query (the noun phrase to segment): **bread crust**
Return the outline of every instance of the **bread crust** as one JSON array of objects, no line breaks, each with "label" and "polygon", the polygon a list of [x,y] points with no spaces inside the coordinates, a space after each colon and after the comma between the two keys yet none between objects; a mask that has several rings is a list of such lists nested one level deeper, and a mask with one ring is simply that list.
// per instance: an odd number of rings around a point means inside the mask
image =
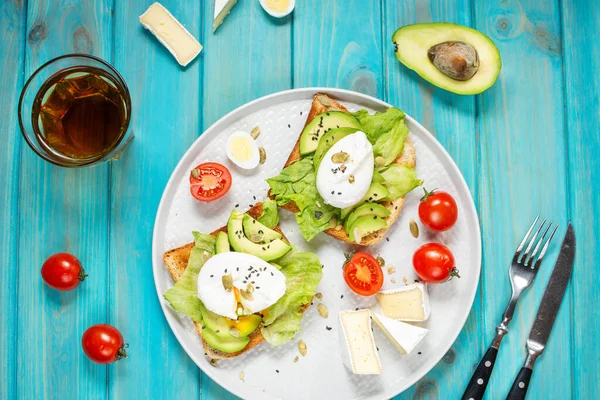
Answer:
[{"label": "bread crust", "polygon": [[[404,204],[405,196],[391,201],[380,203],[390,211],[390,216],[383,218],[386,223],[386,227],[370,234],[362,238],[359,244],[365,246],[376,244],[383,239],[387,231],[399,217],[402,208]],[[344,106],[328,95],[324,93],[318,93],[314,95],[312,105],[304,127],[310,123],[314,117],[328,111],[336,111],[349,112]],[[409,166],[414,168],[416,164],[416,153],[414,145],[410,138],[406,138],[404,148],[402,152],[394,161],[395,164]],[[337,239],[348,243],[352,243],[342,224],[338,223],[337,225],[324,231],[327,234]],[[300,135],[285,164],[284,168],[300,159]],[[300,211],[295,202],[292,201],[280,207],[297,214]],[[268,196],[274,201],[275,197],[269,189]]]}]

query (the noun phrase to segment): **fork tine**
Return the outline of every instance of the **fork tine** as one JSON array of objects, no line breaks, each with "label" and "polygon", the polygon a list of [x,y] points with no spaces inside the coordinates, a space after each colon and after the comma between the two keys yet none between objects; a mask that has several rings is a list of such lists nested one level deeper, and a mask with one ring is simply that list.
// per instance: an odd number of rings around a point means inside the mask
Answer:
[{"label": "fork tine", "polygon": [[552,231],[549,237],[545,243],[539,256],[535,263],[535,268],[539,268],[539,264],[540,265],[548,247],[550,242],[552,239],[559,226],[558,223]]},{"label": "fork tine", "polygon": [[525,266],[529,266],[531,262],[532,265],[535,259],[536,255],[548,232],[552,226],[552,222],[551,220],[548,226],[547,226],[539,240],[537,242],[533,251],[525,261]]},{"label": "fork tine", "polygon": [[523,248],[526,243],[528,238],[536,224],[539,219],[539,215],[538,214],[530,227],[527,232],[524,238],[523,238],[516,251],[516,256],[519,256],[519,254]]},{"label": "fork tine", "polygon": [[537,229],[527,247],[521,258],[521,262],[527,260],[529,254],[532,247],[535,242],[538,235],[543,228],[546,222],[546,219],[544,219],[541,224]]}]

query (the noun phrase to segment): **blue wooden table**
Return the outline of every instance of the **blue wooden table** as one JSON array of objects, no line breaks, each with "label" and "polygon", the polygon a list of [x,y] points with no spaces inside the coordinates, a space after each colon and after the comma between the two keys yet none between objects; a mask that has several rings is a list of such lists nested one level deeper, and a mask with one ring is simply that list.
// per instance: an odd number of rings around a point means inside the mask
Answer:
[{"label": "blue wooden table", "polygon": [[[490,340],[510,292],[506,266],[516,243],[535,214],[540,213],[565,225],[572,219],[578,235],[578,252],[574,273],[546,351],[535,370],[529,399],[590,399],[599,397],[600,362],[595,350],[600,334],[600,242],[596,233],[600,224],[600,50],[600,2],[583,0],[458,0],[454,1],[414,0],[299,0],[293,16],[280,21],[270,19],[255,0],[240,0],[215,35],[212,30],[212,0],[163,0],[163,4],[205,45],[199,58],[184,70],[137,21],[153,0],[0,0],[0,254],[0,398],[182,398],[222,399],[232,396],[205,376],[185,354],[168,327],[157,300],[151,268],[151,246],[153,222],[162,191],[174,166],[191,143],[218,118],[244,103],[270,93],[295,87],[326,86],[358,90],[397,105],[425,125],[456,160],[473,194],[481,221],[484,255],[479,290],[468,321],[454,346],[431,372],[398,398],[458,398]],[[59,169],[41,160],[25,144],[18,129],[17,101],[25,79],[47,60],[71,52],[90,53],[110,61],[124,76],[132,93],[134,140],[120,161],[80,170]],[[483,95],[462,97],[435,88],[396,62],[390,38],[395,29],[407,23],[447,20],[473,27],[490,36],[500,49],[504,66],[498,82]],[[505,340],[487,394],[489,399],[504,398],[524,357],[524,344],[557,252],[555,244],[533,287],[522,297],[509,335]],[[79,341],[85,329],[96,322],[117,325],[130,344],[129,358],[109,367],[93,364],[83,354]],[[39,271],[46,256],[65,250],[81,258],[90,276],[77,290],[62,294],[43,285]]]}]

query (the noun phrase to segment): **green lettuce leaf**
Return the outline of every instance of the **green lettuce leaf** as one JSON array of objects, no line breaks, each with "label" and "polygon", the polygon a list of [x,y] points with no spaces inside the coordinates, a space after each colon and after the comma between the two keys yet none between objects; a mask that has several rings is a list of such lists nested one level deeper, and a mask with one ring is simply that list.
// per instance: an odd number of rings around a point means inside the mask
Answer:
[{"label": "green lettuce leaf", "polygon": [[307,175],[311,172],[314,176],[314,168],[312,162],[312,158],[304,158],[290,165],[282,170],[279,175],[273,178],[267,179],[267,183],[271,186],[271,192],[275,197],[276,202],[280,206],[285,205],[292,200],[287,196],[295,193],[292,184],[299,182]]},{"label": "green lettuce leaf", "polygon": [[422,185],[423,181],[417,178],[417,175],[413,168],[403,165],[393,164],[384,168],[379,171],[384,180],[383,184],[390,192],[390,198],[395,199],[404,196],[415,188]]},{"label": "green lettuce leaf", "polygon": [[404,147],[405,138],[410,133],[404,121],[405,115],[402,111],[394,107],[390,107],[384,112],[371,115],[365,110],[360,110],[353,115],[360,121],[367,136],[373,145],[374,157],[380,156],[385,159],[385,165],[391,164],[401,153]]},{"label": "green lettuce leaf", "polygon": [[198,322],[202,322],[202,316],[200,310],[201,302],[197,294],[197,279],[201,268],[208,259],[214,255],[216,238],[210,235],[201,234],[197,232],[193,232],[195,242],[195,246],[191,251],[187,267],[179,280],[164,294],[164,298],[168,301],[174,309],[188,316],[193,320]]},{"label": "green lettuce leaf", "polygon": [[261,333],[271,345],[280,345],[293,338],[296,332],[300,331],[300,323],[302,316],[302,310],[304,305],[311,302],[322,276],[322,267],[317,255],[294,249],[276,261],[282,267],[281,271],[286,277],[286,293],[274,304],[264,311],[264,325],[261,329]]},{"label": "green lettuce leaf", "polygon": [[340,211],[334,207],[321,202],[319,207],[314,203],[306,207],[296,215],[296,219],[303,237],[308,241],[312,240],[315,236],[329,227],[330,220],[335,216],[339,215]]},{"label": "green lettuce leaf", "polygon": [[262,214],[258,219],[259,222],[271,229],[278,225],[279,222],[278,207],[275,201],[267,197],[263,200],[262,205],[262,210],[263,208]]}]

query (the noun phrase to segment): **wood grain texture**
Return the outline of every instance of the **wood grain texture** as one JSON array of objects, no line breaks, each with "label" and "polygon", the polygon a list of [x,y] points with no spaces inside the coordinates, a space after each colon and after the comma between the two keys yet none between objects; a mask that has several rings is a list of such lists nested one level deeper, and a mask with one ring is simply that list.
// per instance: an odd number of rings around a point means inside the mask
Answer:
[{"label": "wood grain texture", "polygon": [[0,171],[0,187],[4,188],[0,200],[0,245],[3,255],[3,266],[0,270],[0,338],[0,383],[0,398],[7,399],[16,397],[16,373],[17,327],[17,311],[18,304],[17,293],[18,259],[17,255],[18,247],[18,193],[19,177],[18,168],[21,145],[22,141],[17,119],[17,108],[20,89],[23,83],[23,73],[26,17],[26,9],[21,3],[0,2],[0,36],[2,40],[0,47],[0,71],[14,71],[0,74],[0,109],[7,111],[0,120]]},{"label": "wood grain texture", "polygon": [[[471,3],[466,0],[458,2],[436,2],[407,0],[403,1],[385,0],[384,5],[384,52],[385,89],[384,96],[387,101],[399,107],[422,123],[428,130],[434,134],[458,165],[469,187],[477,205],[477,194],[478,134],[475,123],[475,97],[456,95],[435,87],[421,79],[415,72],[408,69],[398,62],[394,54],[394,48],[391,38],[396,29],[407,24],[444,21],[471,26]],[[484,343],[492,334],[481,329],[483,312],[481,290],[475,298],[473,307],[464,329],[452,347],[432,371],[411,388],[400,395],[397,399],[420,398],[460,398],[473,370],[471,366],[477,363],[485,350]],[[481,271],[485,271],[484,263]]]},{"label": "wood grain texture", "polygon": [[[106,367],[90,363],[83,353],[80,344],[81,336],[89,325],[106,322],[107,235],[108,195],[108,170],[106,165],[84,169],[69,169],[59,168],[43,161],[27,145],[22,145],[19,167],[18,305],[17,384],[16,396],[20,398],[71,397],[103,398],[106,394]],[[91,52],[105,58],[110,57],[111,39],[111,19],[105,1],[99,0],[80,2],[30,0],[28,6],[26,35],[27,41],[25,75],[30,76],[38,66],[56,56],[75,51]],[[44,260],[52,254],[63,251],[74,254],[80,259],[90,276],[87,281],[75,290],[65,293],[56,291],[43,284],[39,270]],[[81,35],[85,36],[87,45],[79,42]]]},{"label": "wood grain texture", "polygon": [[[559,8],[557,4],[546,1],[511,2],[490,1],[475,2],[474,26],[489,36],[497,45],[502,55],[503,67],[498,83],[477,98],[480,165],[478,169],[479,207],[483,236],[485,266],[481,291],[484,297],[484,330],[491,333],[498,322],[511,294],[507,267],[516,247],[537,213],[560,224],[561,228],[533,284],[521,297],[507,335],[503,342],[487,392],[491,396],[505,396],[525,359],[525,342],[554,263],[567,220],[566,155],[564,147],[562,73]],[[529,392],[538,398],[571,398],[571,382],[563,377],[571,376],[570,315],[570,300],[568,295],[564,300],[545,354],[537,362]]]},{"label": "wood grain texture", "polygon": [[[585,399],[598,397],[599,389],[600,363],[597,357],[589,354],[590,345],[597,341],[600,324],[600,294],[597,283],[600,279],[600,270],[597,266],[600,252],[597,229],[600,204],[596,196],[600,188],[600,130],[598,122],[600,118],[600,52],[594,43],[600,30],[600,5],[597,1],[592,3],[561,1],[562,16],[566,118],[565,123],[568,152],[567,156],[570,199],[570,215],[576,231],[578,249],[571,284],[571,344],[572,348],[571,363],[573,398]],[[556,337],[555,343],[562,338]]]},{"label": "wood grain texture", "polygon": [[[132,100],[132,121],[130,126],[135,136],[120,161],[112,163],[110,203],[110,276],[108,294],[109,322],[119,328],[130,344],[128,359],[108,369],[108,397],[116,399],[134,396],[141,398],[172,398],[193,399],[199,396],[199,370],[183,350],[168,326],[159,304],[152,274],[151,252],[154,218],[165,185],[178,160],[199,134],[201,106],[199,99],[203,53],[185,68],[180,67],[173,57],[139,22],[138,18],[153,2],[149,0],[117,1],[115,11],[114,65],[123,75],[130,89]],[[202,2],[184,2],[169,0],[160,2],[202,43]]]}]

